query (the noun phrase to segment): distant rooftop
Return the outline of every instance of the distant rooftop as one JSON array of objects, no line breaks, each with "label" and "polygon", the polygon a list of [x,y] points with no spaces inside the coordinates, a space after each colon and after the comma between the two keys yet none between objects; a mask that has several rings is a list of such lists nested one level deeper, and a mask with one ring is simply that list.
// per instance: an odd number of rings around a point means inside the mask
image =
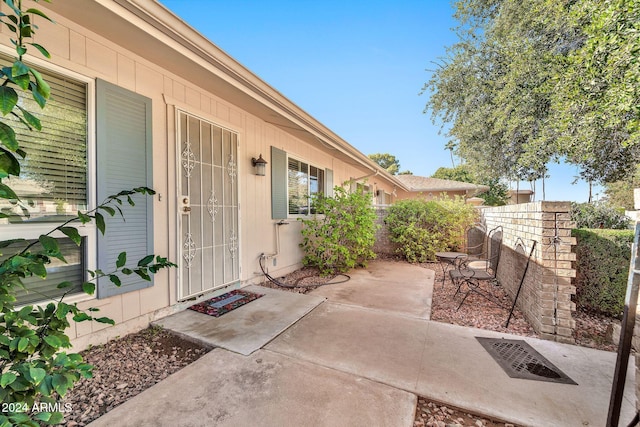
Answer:
[{"label": "distant rooftop", "polygon": [[488,186],[464,182],[419,176],[411,175],[396,175],[396,178],[402,182],[414,192],[435,192],[458,191],[476,192],[477,193],[486,191],[490,188]]}]

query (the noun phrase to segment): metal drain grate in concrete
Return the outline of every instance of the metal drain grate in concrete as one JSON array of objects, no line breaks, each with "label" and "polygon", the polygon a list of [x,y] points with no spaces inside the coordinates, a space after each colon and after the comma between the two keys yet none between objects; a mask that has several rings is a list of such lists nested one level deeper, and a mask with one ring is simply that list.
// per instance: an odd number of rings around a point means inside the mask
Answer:
[{"label": "metal drain grate in concrete", "polygon": [[574,381],[523,340],[516,340],[495,338],[475,337],[479,342],[511,378],[517,378],[560,383],[577,385],[578,384]]}]

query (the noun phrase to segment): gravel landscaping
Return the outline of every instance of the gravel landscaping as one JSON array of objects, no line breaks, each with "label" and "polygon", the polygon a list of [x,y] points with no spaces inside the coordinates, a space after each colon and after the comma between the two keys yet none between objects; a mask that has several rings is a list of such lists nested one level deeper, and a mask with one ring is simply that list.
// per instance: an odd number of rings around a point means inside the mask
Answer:
[{"label": "gravel landscaping", "polygon": [[[66,426],[84,426],[116,406],[196,360],[210,350],[157,328],[150,328],[140,332],[88,349],[82,353],[86,361],[94,366],[94,378],[80,381],[66,397],[64,402],[71,403],[72,410],[65,417]],[[421,265],[436,272],[432,308],[432,320],[525,336],[536,337],[535,332],[517,309],[508,329],[504,325],[509,311],[502,309],[477,295],[471,295],[461,309],[455,310],[461,299],[460,295],[454,297],[455,290],[449,282],[441,286],[442,271],[440,265],[433,263],[426,263]],[[449,405],[436,402],[420,397],[415,416],[414,427],[434,426],[439,427],[471,426],[478,427],[510,427],[515,425],[488,419],[478,414],[472,414]],[[577,327],[576,340],[579,345],[615,352],[616,347],[606,341],[605,334],[611,319],[576,312]],[[266,281],[263,286],[301,293],[307,293],[331,279],[320,277],[316,269],[304,268],[278,280],[290,284],[297,282],[307,288],[284,288]],[[510,305],[499,287],[493,287],[489,290],[499,299]],[[385,260],[404,261],[385,256]]]},{"label": "gravel landscaping", "polygon": [[140,332],[128,335],[122,338],[110,341],[103,345],[92,347],[81,353],[86,362],[94,365],[93,378],[80,380],[76,385],[65,397],[64,402],[70,404],[71,410],[65,414],[65,426],[83,426],[196,360],[210,350],[200,345],[183,339],[167,331],[157,328],[151,327]]}]

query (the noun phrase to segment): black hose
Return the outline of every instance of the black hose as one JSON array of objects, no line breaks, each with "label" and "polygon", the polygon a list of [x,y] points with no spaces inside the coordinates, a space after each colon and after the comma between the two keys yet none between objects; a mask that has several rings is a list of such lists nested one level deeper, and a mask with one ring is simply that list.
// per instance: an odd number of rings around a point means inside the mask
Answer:
[{"label": "black hose", "polygon": [[[261,255],[259,258],[259,264],[263,274],[269,281],[281,287],[288,288],[313,288],[321,286],[344,283],[351,279],[349,275],[340,273],[336,275],[324,283],[309,285],[299,285],[299,282],[307,278],[316,276],[314,275],[310,275],[304,276],[299,278],[292,284],[283,283],[278,280],[270,275],[265,270],[263,263],[265,257]],[[335,282],[331,282],[334,278],[339,276],[344,276],[345,279]]]}]

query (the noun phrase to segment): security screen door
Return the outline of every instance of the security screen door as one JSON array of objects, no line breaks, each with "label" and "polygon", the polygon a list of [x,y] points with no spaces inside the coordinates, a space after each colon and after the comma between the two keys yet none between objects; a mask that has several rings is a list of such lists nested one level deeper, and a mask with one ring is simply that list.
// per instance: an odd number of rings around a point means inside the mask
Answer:
[{"label": "security screen door", "polygon": [[238,141],[237,134],[229,130],[183,112],[178,111],[178,176],[178,222],[180,250],[179,269],[179,299],[185,299],[240,280],[239,253],[238,248],[239,220],[237,159]]}]

